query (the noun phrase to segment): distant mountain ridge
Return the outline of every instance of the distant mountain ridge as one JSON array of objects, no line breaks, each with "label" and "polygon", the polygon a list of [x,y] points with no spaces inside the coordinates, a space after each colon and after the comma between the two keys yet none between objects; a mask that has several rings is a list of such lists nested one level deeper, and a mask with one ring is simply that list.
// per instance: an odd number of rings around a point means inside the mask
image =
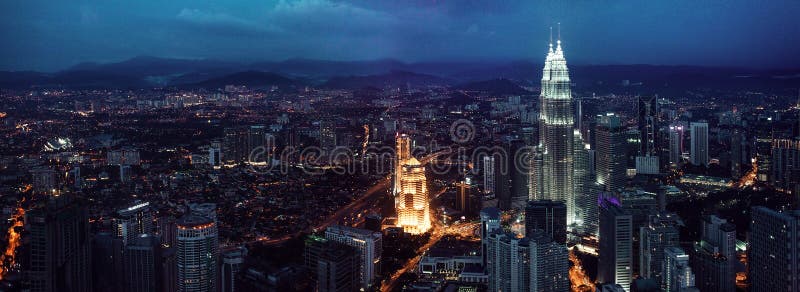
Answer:
[{"label": "distant mountain ridge", "polygon": [[382,88],[391,87],[417,87],[440,86],[445,86],[453,84],[455,80],[430,75],[404,71],[393,71],[385,74],[361,76],[353,76],[333,77],[320,86],[324,88],[349,89],[358,89],[368,87]]},{"label": "distant mountain ridge", "polygon": [[[139,88],[173,86],[188,87],[197,86],[202,87],[219,86],[223,83],[257,86],[274,83],[295,86],[304,85],[352,89],[363,87],[432,86],[458,86],[477,81],[506,80],[521,86],[539,86],[542,64],[528,61],[498,62],[423,62],[409,63],[391,59],[364,61],[334,61],[303,59],[290,59],[286,61],[242,63],[201,59],[174,59],[142,56],[119,62],[103,64],[93,63],[83,63],[57,73],[23,72],[0,72],[0,87],[7,88],[49,87],[70,88]],[[658,90],[666,88],[680,91],[689,88],[707,87],[738,88],[761,90],[768,90],[800,87],[800,69],[793,70],[789,69],[775,70],[680,66],[633,65],[569,65],[572,82],[579,88],[601,91],[621,88],[623,79],[636,86],[621,89],[635,91]],[[506,83],[503,90],[518,91]],[[254,76],[254,72],[269,73],[273,75]],[[499,89],[500,83],[495,83],[495,89]],[[250,72],[241,76],[235,74]]]}]

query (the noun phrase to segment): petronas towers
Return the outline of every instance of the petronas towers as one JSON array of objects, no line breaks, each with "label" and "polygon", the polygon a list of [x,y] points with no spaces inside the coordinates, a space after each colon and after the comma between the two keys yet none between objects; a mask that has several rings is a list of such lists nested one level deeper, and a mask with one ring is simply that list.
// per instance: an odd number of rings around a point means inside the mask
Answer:
[{"label": "petronas towers", "polygon": [[569,74],[560,39],[554,50],[552,41],[545,61],[541,83],[539,128],[539,150],[542,154],[541,175],[536,176],[541,182],[539,190],[540,194],[532,192],[531,199],[546,199],[562,201],[566,203],[568,212],[567,219],[569,224],[575,223],[579,217],[575,202],[576,192],[574,184],[574,113]]}]

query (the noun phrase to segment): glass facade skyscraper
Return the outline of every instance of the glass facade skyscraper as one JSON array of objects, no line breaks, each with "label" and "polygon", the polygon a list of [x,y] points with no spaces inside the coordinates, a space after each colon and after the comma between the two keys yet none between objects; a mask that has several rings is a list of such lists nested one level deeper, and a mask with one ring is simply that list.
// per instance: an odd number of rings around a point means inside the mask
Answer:
[{"label": "glass facade skyscraper", "polygon": [[569,74],[560,40],[554,50],[551,42],[545,62],[541,81],[540,112],[539,124],[540,128],[540,147],[543,154],[542,185],[544,194],[543,199],[566,202],[568,213],[568,223],[575,222],[576,215],[573,182],[573,142],[574,113]]}]

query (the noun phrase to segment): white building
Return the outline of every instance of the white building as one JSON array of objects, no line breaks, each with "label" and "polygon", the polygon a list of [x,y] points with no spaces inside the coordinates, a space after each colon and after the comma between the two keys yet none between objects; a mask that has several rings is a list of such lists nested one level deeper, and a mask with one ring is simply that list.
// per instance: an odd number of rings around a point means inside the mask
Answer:
[{"label": "white building", "polygon": [[183,217],[176,222],[177,254],[178,289],[181,291],[192,291],[217,292],[218,258],[219,249],[217,223],[208,218],[192,215],[188,215]]}]

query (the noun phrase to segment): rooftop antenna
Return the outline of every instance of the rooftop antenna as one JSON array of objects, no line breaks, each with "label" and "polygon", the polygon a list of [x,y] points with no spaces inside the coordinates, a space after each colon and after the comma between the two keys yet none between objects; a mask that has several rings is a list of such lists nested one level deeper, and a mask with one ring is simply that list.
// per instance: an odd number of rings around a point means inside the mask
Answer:
[{"label": "rooftop antenna", "polygon": [[551,48],[553,43],[552,41],[553,37],[552,26],[550,26],[550,39],[549,44]]},{"label": "rooftop antenna", "polygon": [[558,22],[558,40],[560,43],[560,22]]}]

